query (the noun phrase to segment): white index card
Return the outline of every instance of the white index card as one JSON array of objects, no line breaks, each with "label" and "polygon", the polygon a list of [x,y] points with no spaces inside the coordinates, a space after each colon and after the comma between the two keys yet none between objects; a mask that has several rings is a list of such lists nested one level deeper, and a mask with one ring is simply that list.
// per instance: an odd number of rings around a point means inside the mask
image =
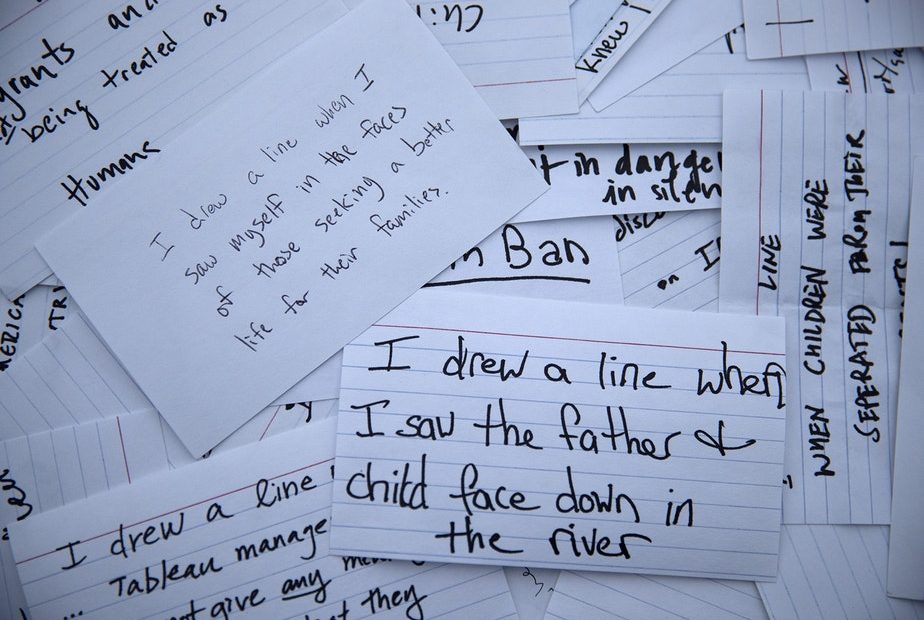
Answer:
[{"label": "white index card", "polygon": [[528,222],[598,215],[631,214],[653,211],[682,211],[717,208],[721,205],[721,153],[717,144],[650,145],[646,144],[594,144],[580,145],[525,146],[521,147],[549,184],[551,189],[514,217],[512,222]]},{"label": "white index card", "polygon": [[680,618],[687,620],[766,620],[768,616],[755,586],[751,583],[709,579],[639,575],[622,575],[564,571],[557,582],[549,604],[547,617],[565,620],[576,618],[588,620],[604,620],[615,617],[625,620],[672,620]]},{"label": "white index card", "polygon": [[[122,184],[41,241],[38,247],[107,344],[192,453],[203,454],[341,348],[348,341],[545,191],[545,184],[459,70],[405,2],[386,0],[365,3],[255,78],[151,164],[150,174]],[[294,82],[289,77],[320,61],[326,71],[316,79]],[[121,216],[125,202],[143,198],[129,219]],[[339,42],[350,39],[358,43],[344,48]],[[300,363],[278,364],[282,358]]]},{"label": "white index card", "polygon": [[779,532],[785,385],[783,323],[742,316],[633,309],[621,306],[429,291],[423,290],[345,347],[340,403],[332,548],[335,552],[438,559],[444,561],[767,580],[775,575]]},{"label": "white index card", "polygon": [[862,51],[846,53],[812,55],[805,58],[813,90],[838,90],[849,93],[911,94],[921,92],[924,87],[924,51],[917,48]]},{"label": "white index card", "polygon": [[[33,247],[36,241],[85,205],[90,205],[121,179],[143,174],[156,158],[170,151],[170,142],[238,86],[347,12],[340,0],[288,0],[268,6],[255,0],[233,0],[216,3],[116,3],[106,0],[75,3],[42,2],[4,23],[0,49],[0,63],[4,68],[0,114],[5,121],[0,130],[0,184],[5,198],[0,206],[0,289],[11,300],[52,273]],[[123,206],[121,218],[135,206],[130,201]]]},{"label": "white index card", "polygon": [[754,91],[725,93],[724,190],[721,229],[723,252],[720,276],[720,310],[787,317],[789,391],[783,516],[785,523],[888,524],[900,345],[901,309],[905,278],[912,155],[924,148],[924,97],[892,95],[850,95],[834,92],[803,92]]},{"label": "white index card", "polygon": [[591,93],[651,26],[672,0],[633,0],[633,2],[624,1],[616,5],[615,11],[592,40],[589,46],[578,55],[574,65],[577,70],[578,103],[583,103]]},{"label": "white index card", "polygon": [[625,55],[601,82],[587,99],[595,110],[600,111],[631,93],[646,83],[697,52],[744,22],[740,0],[673,0],[652,24],[645,34]]},{"label": "white index card", "polygon": [[617,216],[617,233],[625,301],[627,305],[669,309],[718,311],[718,304],[721,239],[720,234],[720,211],[715,209],[683,213],[659,212]]},{"label": "white index card", "polygon": [[779,575],[775,582],[758,583],[758,588],[771,620],[921,620],[924,616],[924,604],[890,597],[886,593],[886,577],[888,529],[880,526],[806,525],[783,525],[781,540]]},{"label": "white index card", "polygon": [[722,142],[722,96],[724,89],[765,88],[809,90],[809,82],[805,64],[800,57],[749,62],[744,50],[744,35],[741,28],[737,28],[601,111],[596,111],[589,105],[583,105],[578,114],[523,119],[520,125],[520,142],[525,145],[629,142],[680,143]]},{"label": "white index card", "polygon": [[900,374],[898,393],[891,521],[889,544],[888,595],[916,599],[924,599],[924,521],[920,518],[924,507],[924,461],[920,447],[924,441],[924,416],[921,411],[924,398],[921,382],[924,360],[924,333],[921,326],[921,313],[924,306],[924,158],[918,157],[914,164],[913,183],[903,317]]},{"label": "white index card", "polygon": [[170,472],[163,473],[12,525],[9,535],[33,620],[78,616],[106,618],[183,617],[293,618],[334,616],[403,618],[448,617],[516,618],[503,572],[490,567],[458,567],[331,556],[328,551],[334,422],[328,419],[306,429],[295,431]]},{"label": "white index card", "polygon": [[498,118],[505,119],[577,112],[578,106],[569,6],[566,0],[482,0],[473,3],[417,2],[409,1],[419,17],[431,30]]},{"label": "white index card", "polygon": [[507,295],[598,302],[621,303],[623,299],[614,224],[610,217],[584,217],[571,219],[522,223],[507,223],[476,246],[466,252],[433,280],[423,288],[441,288]]},{"label": "white index card", "polygon": [[753,59],[891,48],[918,47],[924,45],[924,5],[914,0],[791,0],[744,0],[744,9],[748,57]]}]

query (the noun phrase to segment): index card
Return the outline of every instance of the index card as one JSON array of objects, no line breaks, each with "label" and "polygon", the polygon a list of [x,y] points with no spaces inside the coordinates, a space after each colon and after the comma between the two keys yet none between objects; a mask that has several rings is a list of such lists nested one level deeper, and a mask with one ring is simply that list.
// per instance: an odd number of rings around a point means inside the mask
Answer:
[{"label": "index card", "polygon": [[912,201],[903,315],[900,373],[898,393],[891,523],[889,543],[888,595],[905,598],[924,599],[924,522],[920,519],[924,509],[924,459],[920,447],[924,441],[924,417],[922,413],[924,394],[920,381],[924,370],[924,332],[922,332],[921,313],[924,306],[924,158],[917,158],[914,163]]},{"label": "index card", "polygon": [[38,239],[123,178],[145,174],[151,163],[170,150],[169,142],[215,104],[226,99],[230,91],[345,13],[340,0],[286,0],[269,8],[258,2],[235,0],[209,4],[167,3],[128,3],[118,7],[106,0],[82,3],[40,3],[6,23],[0,43],[0,63],[4,68],[0,131],[0,183],[5,197],[0,209],[0,289],[11,300],[52,273],[33,247]]},{"label": "index card", "polygon": [[71,317],[57,330],[27,352],[0,377],[0,440],[91,421],[153,407],[79,313]]},{"label": "index card", "polygon": [[812,55],[805,58],[813,90],[839,90],[849,93],[858,93],[912,94],[924,89],[924,51],[916,48],[852,52],[848,53]]},{"label": "index card", "polygon": [[[314,428],[294,432],[84,500],[11,526],[10,538],[33,618],[57,618],[82,615],[102,618],[157,617],[287,617],[295,615],[368,617],[374,614],[389,617],[516,617],[502,570],[485,567],[466,568],[378,561],[355,557],[332,557],[328,551],[334,422],[327,419]],[[98,507],[102,501],[109,508],[101,515]]]},{"label": "index card", "polygon": [[600,111],[626,96],[646,83],[710,44],[743,22],[741,2],[737,0],[673,0],[652,24],[646,33],[620,60],[590,95],[588,99],[594,109]]},{"label": "index card", "polygon": [[721,154],[717,145],[693,145],[597,144],[587,145],[523,146],[523,150],[550,185],[550,190],[513,218],[513,223],[598,215],[629,214],[651,211],[672,211],[717,208],[721,205]]},{"label": "index card", "polygon": [[514,603],[521,620],[529,620],[545,618],[547,608],[560,572],[556,570],[521,567],[505,567],[505,573]]},{"label": "index card", "polygon": [[0,443],[0,471],[2,478],[0,509],[0,524],[3,528],[3,535],[0,539],[0,601],[0,616],[7,618],[28,619],[26,604],[9,544],[5,525],[33,518],[39,513],[131,481],[149,473],[168,468],[168,459],[164,443],[150,440],[158,434],[159,417],[151,410],[18,438]]},{"label": "index card", "polygon": [[574,65],[577,70],[578,103],[583,103],[589,95],[615,66],[626,53],[642,36],[672,0],[633,0],[633,2],[624,1],[618,4],[613,14],[596,35],[588,47],[578,56]]},{"label": "index card", "polygon": [[887,528],[874,526],[784,525],[781,538],[779,577],[775,582],[757,584],[771,620],[865,620],[870,619],[920,620],[924,615],[924,604],[886,596]]},{"label": "index card", "polygon": [[655,308],[718,311],[720,248],[720,213],[718,209],[683,213],[671,213],[659,212],[620,216],[616,217],[618,242],[625,300],[627,305]]},{"label": "index card", "polygon": [[55,330],[68,313],[68,294],[62,287],[51,287],[43,286],[34,288],[13,300],[8,300],[0,296],[0,372],[6,371],[15,360],[23,356],[25,352],[40,342],[45,335]]},{"label": "index card", "polygon": [[476,3],[412,2],[419,17],[430,29],[498,118],[504,119],[577,112],[578,107],[576,79],[573,58],[569,6],[566,0],[480,0]]},{"label": "index card", "polygon": [[770,579],[776,572],[784,417],[783,326],[780,320],[631,309],[620,306],[423,291],[386,316],[345,349],[339,415],[332,550],[400,558],[413,556],[459,562],[754,579]]},{"label": "index card", "polygon": [[722,94],[725,89],[766,88],[808,90],[809,84],[805,64],[801,58],[749,61],[744,53],[744,37],[740,28],[732,31],[607,108],[598,112],[588,105],[582,106],[578,114],[525,119],[520,123],[521,145],[632,142],[685,143],[722,142]]},{"label": "index card", "polygon": [[438,276],[426,284],[423,288],[439,288],[519,296],[615,303],[622,303],[623,298],[613,222],[608,216],[527,223],[508,223],[474,248],[467,251]]},{"label": "index card", "polygon": [[725,94],[725,165],[722,225],[723,256],[720,277],[720,308],[725,311],[787,316],[789,385],[784,504],[784,520],[788,523],[888,524],[890,511],[891,467],[900,343],[901,307],[906,272],[911,160],[924,145],[924,98],[895,95],[850,95],[834,92],[755,92]]},{"label": "index card", "polygon": [[[175,141],[176,147],[150,164],[150,174],[121,185],[40,242],[39,249],[120,361],[194,455],[204,453],[337,351],[344,344],[545,191],[546,186],[449,57],[404,2],[367,2],[241,88],[207,119]],[[289,78],[320,62],[327,70],[315,79],[294,82]],[[123,218],[124,203],[146,197],[129,218]],[[344,50],[341,40],[358,41]],[[181,364],[175,350],[184,346]],[[388,39],[372,34],[387,31]]]},{"label": "index card", "polygon": [[747,34],[748,58],[763,58],[891,48],[918,47],[924,45],[924,4],[907,0],[843,0],[836,2],[828,0],[744,0],[745,25]]},{"label": "index card", "polygon": [[754,584],[750,583],[694,578],[635,575],[621,575],[563,571],[550,601],[547,617],[565,619],[605,620],[615,616],[627,620],[663,620],[681,618],[688,620],[767,620],[767,614]]}]

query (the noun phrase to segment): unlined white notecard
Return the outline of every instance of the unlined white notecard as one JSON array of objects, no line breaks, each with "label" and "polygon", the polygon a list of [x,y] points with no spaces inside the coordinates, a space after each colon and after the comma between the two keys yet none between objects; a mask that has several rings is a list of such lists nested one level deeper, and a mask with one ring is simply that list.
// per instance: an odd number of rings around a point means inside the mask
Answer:
[{"label": "unlined white notecard", "polygon": [[914,0],[793,0],[743,0],[749,59],[908,47],[924,46],[924,5]]},{"label": "unlined white notecard", "polygon": [[[38,247],[113,352],[194,455],[204,453],[341,348],[348,341],[541,194],[546,185],[411,8],[399,0],[366,2],[247,84],[150,165],[150,173],[123,184],[41,241]],[[326,69],[318,79],[294,82],[289,77],[320,61]],[[152,198],[136,205],[131,218],[121,217],[125,203],[141,196]],[[338,42],[349,39],[359,43],[344,49]],[[267,105],[266,92],[278,93]],[[298,362],[280,366],[280,358]]]},{"label": "unlined white notecard", "polygon": [[[143,480],[10,526],[10,538],[33,619],[85,616],[108,618],[235,616],[242,618],[326,617],[341,614],[345,617],[383,617],[514,618],[515,612],[502,570],[489,567],[456,567],[404,562],[380,562],[357,557],[332,557],[328,551],[334,422],[330,420],[181,469]],[[100,502],[108,507],[104,514],[99,513]]]},{"label": "unlined white notecard", "polygon": [[722,225],[723,256],[720,277],[720,306],[723,311],[786,316],[788,329],[789,397],[783,519],[788,523],[888,524],[890,511],[891,453],[894,436],[902,303],[907,264],[908,220],[912,155],[924,148],[924,98],[895,95],[850,95],[834,92],[727,92],[725,98],[725,165]]},{"label": "unlined white notecard", "polygon": [[641,310],[618,306],[422,291],[345,347],[339,418],[332,550],[338,553],[427,558],[445,561],[767,580],[775,575],[779,525],[784,419],[783,324],[777,319]]},{"label": "unlined white notecard", "polygon": [[[0,289],[8,298],[16,297],[52,273],[33,247],[37,239],[86,205],[92,206],[108,189],[126,178],[146,174],[153,161],[170,150],[169,143],[241,84],[347,12],[340,0],[289,0],[269,6],[257,0],[227,0],[217,3],[114,3],[109,0],[78,3],[39,2],[1,26],[0,62],[3,66],[4,99],[0,112],[5,120],[0,131],[0,185],[5,199],[0,207]],[[131,200],[123,206],[121,217],[135,208]]]},{"label": "unlined white notecard", "polygon": [[924,439],[924,417],[921,412],[924,398],[921,382],[924,360],[924,334],[921,330],[921,313],[924,306],[924,157],[915,159],[914,167],[908,255],[903,312],[901,361],[898,394],[891,522],[889,543],[888,592],[891,596],[924,600],[924,521],[920,518],[924,507],[924,456],[920,450]]}]

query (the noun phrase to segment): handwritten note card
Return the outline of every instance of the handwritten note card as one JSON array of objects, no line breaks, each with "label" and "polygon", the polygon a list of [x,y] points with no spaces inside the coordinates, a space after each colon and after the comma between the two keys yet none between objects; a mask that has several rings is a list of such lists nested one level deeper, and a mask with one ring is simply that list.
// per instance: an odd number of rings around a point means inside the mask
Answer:
[{"label": "handwritten note card", "polygon": [[523,150],[550,185],[550,190],[513,218],[514,222],[550,220],[570,217],[716,208],[721,205],[721,156],[717,145],[584,144],[580,145],[522,146]]},{"label": "handwritten note card", "polygon": [[[144,173],[153,161],[168,151],[168,144],[237,86],[346,12],[340,0],[288,0],[269,7],[255,0],[233,0],[217,3],[126,3],[118,6],[106,0],[94,0],[80,4],[45,2],[3,24],[0,57],[3,67],[0,136],[0,186],[5,194],[0,210],[0,290],[12,299],[52,273],[33,247],[39,238],[85,205],[90,205],[118,180]],[[130,200],[121,211],[131,210],[135,202]]]},{"label": "handwritten note card", "polygon": [[[465,568],[378,561],[355,557],[333,557],[328,554],[333,423],[330,419],[310,429],[290,433],[183,469],[155,476],[11,526],[10,537],[30,609],[35,619],[83,615],[103,618],[156,617],[330,617],[367,617],[374,614],[389,617],[516,617],[502,571],[485,567]],[[108,507],[103,516],[99,509],[101,503]]]},{"label": "handwritten note card", "polygon": [[470,249],[424,287],[429,288],[447,288],[477,292],[533,297],[600,302],[622,303],[623,297],[613,222],[608,216],[513,224],[509,222],[474,248]]},{"label": "handwritten note card", "polygon": [[667,7],[671,0],[641,0],[632,2],[622,2],[617,5],[616,10],[600,30],[590,44],[577,58],[575,65],[577,72],[578,101],[582,104],[596,87],[616,65],[617,63],[654,22],[663,10]]},{"label": "handwritten note card", "polygon": [[877,50],[835,54],[819,54],[805,57],[810,79],[814,90],[838,90],[849,93],[914,94],[924,89],[924,51],[916,48]]},{"label": "handwritten note card", "polygon": [[720,308],[725,311],[787,316],[790,383],[784,493],[784,520],[788,523],[821,523],[886,524],[890,520],[891,448],[893,442],[901,326],[900,311],[905,282],[911,162],[915,151],[924,148],[924,98],[893,95],[850,95],[834,92],[794,92],[758,91],[725,94],[725,165],[722,228],[723,257],[720,278]]},{"label": "handwritten note card", "polygon": [[766,620],[767,615],[756,588],[752,583],[695,578],[637,575],[624,575],[563,571],[550,601],[547,617],[569,620],[575,618],[590,620],[604,620],[615,617],[625,620],[663,620],[681,618],[687,620]]},{"label": "handwritten note card", "polygon": [[22,356],[45,337],[58,329],[70,313],[74,305],[71,301],[67,292],[63,287],[40,286],[11,301],[0,297],[0,372],[6,371],[15,360]]},{"label": "handwritten note card", "polygon": [[670,3],[652,24],[643,37],[639,39],[600,83],[588,98],[594,109],[600,111],[624,97],[710,44],[743,22],[741,3],[737,0],[699,0],[692,2],[678,0]]},{"label": "handwritten note card", "polygon": [[148,410],[0,442],[0,525],[4,529],[0,541],[0,618],[28,619],[25,600],[6,530],[8,524],[34,518],[40,513],[135,480],[142,476],[169,468],[169,459],[165,442],[159,440],[161,428],[160,419],[155,412]]},{"label": "handwritten note card", "polygon": [[669,309],[718,311],[720,253],[721,247],[719,209],[712,209],[685,213],[670,213],[660,212],[617,216],[617,236],[625,300],[628,305]]},{"label": "handwritten note card", "polygon": [[583,105],[578,114],[523,119],[520,124],[521,144],[552,144],[633,142],[680,143],[722,142],[722,94],[724,90],[738,88],[768,88],[808,90],[809,82],[804,61],[800,58],[763,61],[748,61],[744,51],[744,35],[740,28],[727,34],[603,110],[597,112],[589,105]]},{"label": "handwritten note card", "polygon": [[[40,242],[40,250],[125,367],[194,455],[204,453],[464,252],[546,190],[541,179],[440,46],[407,5],[397,0],[365,3],[256,78],[196,128],[176,140],[176,147],[151,164],[151,174],[123,184]],[[323,75],[309,79],[291,79],[319,62],[326,66]],[[142,200],[129,219],[122,216],[126,203]],[[384,28],[404,45],[373,35]],[[277,364],[285,357],[301,364]],[[358,42],[344,49],[345,39]]]},{"label": "handwritten note card", "polygon": [[889,547],[888,588],[889,595],[924,600],[924,523],[920,517],[924,507],[924,459],[920,447],[924,441],[924,418],[921,414],[924,397],[921,382],[921,373],[924,368],[924,333],[921,326],[921,313],[924,306],[924,158],[916,158],[914,166],[912,205],[910,223],[907,279],[905,285],[900,375],[897,410],[892,508]]},{"label": "handwritten note card", "polygon": [[566,0],[480,0],[476,2],[409,2],[498,117],[504,119],[576,112],[578,108],[577,91],[573,54],[569,7]]},{"label": "handwritten note card", "polygon": [[877,526],[787,525],[782,528],[779,575],[775,582],[759,583],[758,588],[772,620],[894,620],[919,620],[924,617],[924,604],[887,596],[885,591],[888,535],[887,528]]},{"label": "handwritten note card", "polygon": [[924,6],[920,2],[905,0],[845,0],[834,2],[827,0],[744,0],[744,9],[748,57],[757,59],[774,57],[908,47],[924,46]]},{"label": "handwritten note card", "polygon": [[745,317],[646,311],[613,306],[427,291],[416,295],[345,348],[339,418],[332,550],[339,552],[497,564],[763,579],[776,574],[785,379],[782,322]]}]

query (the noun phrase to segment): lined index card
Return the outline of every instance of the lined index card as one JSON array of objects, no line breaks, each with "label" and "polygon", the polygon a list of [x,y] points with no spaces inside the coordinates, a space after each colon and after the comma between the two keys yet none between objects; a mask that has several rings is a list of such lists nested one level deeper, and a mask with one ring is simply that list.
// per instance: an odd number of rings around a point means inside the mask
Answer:
[{"label": "lined index card", "polygon": [[[151,163],[150,174],[121,185],[40,241],[39,248],[107,344],[192,453],[203,454],[341,348],[348,341],[545,191],[545,184],[453,62],[407,4],[397,0],[367,2],[250,81],[196,127],[175,140],[177,147]],[[321,61],[326,71],[315,79],[294,81],[290,77]],[[122,216],[124,204],[146,196],[128,219]],[[281,365],[280,358],[300,362]]]},{"label": "lined index card", "polygon": [[10,526],[10,536],[30,610],[35,620],[79,616],[106,618],[181,617],[293,618],[334,616],[404,618],[516,618],[516,614],[502,570],[489,567],[457,567],[329,556],[331,463],[333,459],[334,420],[324,420],[308,429],[294,431],[172,472],[154,475],[134,484],[80,501]]},{"label": "lined index card", "polygon": [[912,156],[924,147],[924,97],[895,95],[850,95],[834,92],[804,92],[753,91],[725,93],[725,173],[721,231],[723,249],[720,290],[720,310],[787,316],[790,381],[783,519],[788,523],[888,524],[889,520],[892,459],[900,345],[901,311],[906,268]]},{"label": "lined index card", "polygon": [[750,317],[643,310],[614,306],[421,291],[345,348],[340,402],[332,550],[399,558],[412,556],[443,561],[769,580],[775,574],[779,532],[785,385],[783,323]]},{"label": "lined index card", "polygon": [[911,0],[783,0],[744,0],[744,9],[748,57],[757,59],[776,57],[891,48],[918,47],[924,45],[924,4]]},{"label": "lined index card", "polygon": [[[0,206],[0,289],[11,300],[52,273],[33,247],[39,238],[122,179],[142,173],[156,157],[168,152],[170,141],[228,95],[230,91],[345,13],[346,9],[339,0],[288,0],[269,7],[256,0],[221,1],[221,9],[206,3],[142,3],[146,8],[119,6],[108,0],[75,3],[37,3],[4,24],[0,50],[4,86],[0,114],[5,121],[0,130],[0,187],[5,198]],[[123,214],[132,209],[131,201],[123,206]]]}]

